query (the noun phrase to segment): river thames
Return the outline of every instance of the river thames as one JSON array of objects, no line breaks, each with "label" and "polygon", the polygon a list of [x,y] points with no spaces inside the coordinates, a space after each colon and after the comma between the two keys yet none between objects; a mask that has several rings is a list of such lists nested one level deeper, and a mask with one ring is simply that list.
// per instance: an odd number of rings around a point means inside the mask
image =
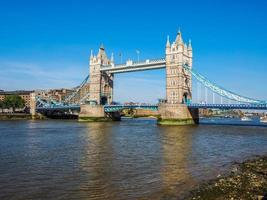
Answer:
[{"label": "river thames", "polygon": [[[44,121],[0,121],[0,200],[39,199],[97,199],[121,200],[134,199],[178,199],[204,181],[215,178],[220,174],[224,174],[234,162],[241,162],[254,156],[267,154],[267,126],[231,125],[232,121],[218,122],[230,125],[225,125],[216,124],[217,121],[203,121],[203,124],[196,126],[180,126],[176,127],[158,126],[155,119],[124,119],[120,122],[100,123],[79,123],[75,121],[48,120]],[[259,122],[249,122],[255,125]]]}]

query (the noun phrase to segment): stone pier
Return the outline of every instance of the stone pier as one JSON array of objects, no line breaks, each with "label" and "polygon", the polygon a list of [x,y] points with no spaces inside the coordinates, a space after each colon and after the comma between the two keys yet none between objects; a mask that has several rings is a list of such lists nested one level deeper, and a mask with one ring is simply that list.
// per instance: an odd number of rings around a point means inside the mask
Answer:
[{"label": "stone pier", "polygon": [[100,122],[115,121],[119,121],[121,116],[119,112],[105,113],[103,105],[81,105],[81,108],[79,116],[79,121],[90,122]]},{"label": "stone pier", "polygon": [[191,109],[185,104],[169,104],[165,103],[167,104],[160,104],[159,107],[159,112],[161,116],[158,120],[158,124],[165,125],[183,125],[198,124],[199,122],[199,114],[198,109]]},{"label": "stone pier", "polygon": [[36,111],[36,95],[34,92],[30,94],[30,112],[32,119],[35,119],[37,114]]}]

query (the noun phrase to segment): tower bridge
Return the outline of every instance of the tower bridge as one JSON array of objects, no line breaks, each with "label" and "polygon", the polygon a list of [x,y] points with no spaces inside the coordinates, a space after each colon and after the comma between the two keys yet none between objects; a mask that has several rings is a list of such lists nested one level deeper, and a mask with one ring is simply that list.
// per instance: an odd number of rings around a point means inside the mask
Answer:
[{"label": "tower bridge", "polygon": [[[97,56],[91,52],[89,63],[89,74],[83,82],[77,87],[75,92],[67,97],[64,102],[58,103],[50,103],[43,101],[39,98],[36,98],[37,104],[36,111],[55,110],[66,110],[67,108],[80,111],[79,118],[86,121],[106,121],[108,118],[119,119],[121,110],[127,108],[158,110],[160,115],[159,123],[164,124],[191,124],[198,123],[198,108],[205,108],[238,109],[256,109],[267,110],[267,102],[245,97],[224,89],[208,80],[208,79],[193,69],[193,49],[190,40],[187,44],[183,41],[181,32],[179,31],[176,36],[175,40],[171,43],[168,36],[165,49],[165,58],[151,59],[136,62],[132,60],[128,60],[125,64],[115,64],[113,54],[109,59],[106,54],[104,46],[100,47]],[[163,67],[166,71],[165,75],[166,79],[166,100],[157,105],[111,105],[113,101],[113,89],[114,74],[148,70],[162,69]],[[238,102],[235,104],[222,104],[194,103],[192,101],[192,75],[200,83],[215,94],[233,101]],[[89,82],[89,92],[83,96],[76,102],[72,102],[75,97],[84,86]]]}]

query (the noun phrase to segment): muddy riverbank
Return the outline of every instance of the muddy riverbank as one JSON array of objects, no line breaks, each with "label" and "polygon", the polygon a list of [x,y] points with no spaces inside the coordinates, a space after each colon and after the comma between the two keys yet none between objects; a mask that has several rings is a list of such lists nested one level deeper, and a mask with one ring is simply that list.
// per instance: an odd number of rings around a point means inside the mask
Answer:
[{"label": "muddy riverbank", "polygon": [[209,182],[203,184],[199,186],[199,188],[191,192],[189,196],[184,199],[201,200],[248,200],[267,200],[267,156],[263,157],[258,157],[254,159],[246,161],[242,163],[238,163],[234,164],[228,176],[222,176],[218,175],[216,179]]},{"label": "muddy riverbank", "polygon": [[0,120],[27,120],[32,119],[32,116],[30,114],[22,113],[1,113],[0,116]]}]

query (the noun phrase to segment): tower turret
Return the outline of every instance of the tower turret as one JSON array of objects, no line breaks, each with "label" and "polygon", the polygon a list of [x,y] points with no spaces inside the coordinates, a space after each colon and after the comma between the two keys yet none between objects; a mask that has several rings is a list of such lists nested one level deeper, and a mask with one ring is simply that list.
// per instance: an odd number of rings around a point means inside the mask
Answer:
[{"label": "tower turret", "polygon": [[91,50],[90,56],[90,60],[94,59],[93,58],[93,50]]},{"label": "tower turret", "polygon": [[169,39],[169,36],[167,36],[166,49],[166,53],[170,53],[171,51],[171,47]]},{"label": "tower turret", "polygon": [[175,43],[178,45],[183,45],[183,41],[181,31],[179,30],[176,37]]},{"label": "tower turret", "polygon": [[189,49],[187,50],[192,52],[192,47],[191,40],[189,40],[188,48]]},{"label": "tower turret", "polygon": [[189,66],[192,67],[193,54],[192,43],[191,45],[191,40],[189,40],[188,51],[187,49],[188,53],[189,61]]},{"label": "tower turret", "polygon": [[179,53],[183,53],[183,47],[184,45],[181,32],[180,29],[177,34],[175,42],[176,48],[178,52]]},{"label": "tower turret", "polygon": [[111,56],[110,61],[113,65],[114,61],[114,54],[112,53]]},{"label": "tower turret", "polygon": [[188,55],[188,48],[185,42],[184,47],[184,55]]}]

